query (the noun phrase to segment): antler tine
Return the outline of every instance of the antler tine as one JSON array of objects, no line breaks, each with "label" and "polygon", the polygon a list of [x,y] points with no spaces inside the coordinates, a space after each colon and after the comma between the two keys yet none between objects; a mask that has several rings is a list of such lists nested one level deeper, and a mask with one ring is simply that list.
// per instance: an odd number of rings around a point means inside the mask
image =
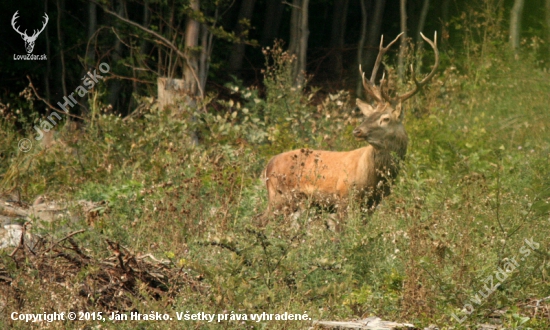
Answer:
[{"label": "antler tine", "polygon": [[434,66],[429,74],[423,79],[419,82],[417,81],[414,70],[411,64],[412,78],[416,86],[410,91],[402,95],[398,96],[398,97],[402,102],[406,100],[414,95],[431,79],[432,79],[439,65],[439,52],[437,48],[437,30],[434,34],[434,40],[433,42],[429,39],[425,37],[422,33],[420,33],[421,37],[431,46],[434,51],[435,55],[435,62]]},{"label": "antler tine", "polygon": [[47,25],[48,21],[49,23],[49,18],[47,14],[48,13],[43,13],[46,14],[42,17],[46,20],[43,22],[43,26],[39,33],[39,34],[44,30]]},{"label": "antler tine", "polygon": [[367,81],[365,77],[365,73],[362,71],[362,67],[360,64],[359,69],[360,73],[362,77],[362,83],[366,93],[374,98],[377,102],[381,102],[381,97],[376,89],[376,87],[372,85],[369,81]]},{"label": "antler tine", "polygon": [[46,14],[42,17],[46,20],[43,22],[43,26],[41,30],[35,30],[33,34],[33,37],[38,35],[42,33],[46,26],[49,20],[49,18],[47,14],[45,13],[43,14]]},{"label": "antler tine", "polygon": [[379,48],[379,52],[375,62],[371,76],[370,82],[373,84],[375,83],[375,78],[379,67],[384,55],[389,48],[405,33],[401,32],[396,38],[385,47],[383,47],[383,35],[382,35],[380,44]]},{"label": "antler tine", "polygon": [[14,14],[11,21],[12,26],[16,32],[20,34],[21,35],[26,34],[26,30],[25,29],[25,33],[23,33],[19,31],[19,27],[16,26],[16,20],[19,18],[18,13],[18,9]]},{"label": "antler tine", "polygon": [[11,25],[15,27],[15,24],[18,17],[18,10],[17,10],[12,17],[11,23],[13,24]]},{"label": "antler tine", "polygon": [[367,91],[371,90],[370,86],[366,80],[365,78],[365,74],[366,73],[362,72],[362,82],[363,86]]}]

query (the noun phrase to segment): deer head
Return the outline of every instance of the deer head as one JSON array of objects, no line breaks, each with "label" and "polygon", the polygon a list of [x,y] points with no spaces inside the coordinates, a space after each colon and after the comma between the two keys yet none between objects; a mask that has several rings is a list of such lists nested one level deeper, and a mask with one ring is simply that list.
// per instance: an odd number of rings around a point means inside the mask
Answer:
[{"label": "deer head", "polygon": [[28,54],[32,53],[37,38],[40,34],[45,28],[49,20],[48,16],[45,12],[43,18],[46,20],[43,22],[43,26],[42,29],[38,30],[34,30],[34,32],[32,36],[28,36],[26,33],[26,29],[24,32],[20,32],[18,27],[16,25],[16,21],[18,17],[18,11],[16,11],[12,18],[11,23],[13,28],[16,32],[20,34],[25,43],[25,47]]},{"label": "deer head", "polygon": [[421,34],[421,36],[433,49],[435,53],[435,64],[429,74],[419,82],[416,78],[414,70],[411,65],[412,78],[415,84],[413,89],[401,95],[390,97],[387,90],[387,81],[384,73],[379,86],[375,86],[375,78],[383,57],[387,50],[401,37],[403,33],[401,33],[391,42],[384,48],[382,36],[379,51],[370,80],[366,80],[365,75],[360,66],[359,70],[362,77],[362,81],[366,94],[372,97],[376,103],[375,107],[356,98],[356,103],[358,107],[366,117],[363,123],[353,131],[354,136],[365,139],[374,147],[378,149],[395,149],[393,148],[387,148],[388,144],[394,142],[399,135],[406,135],[402,122],[403,116],[402,103],[414,95],[434,76],[439,64],[439,55],[437,47],[437,33],[435,34],[433,42]]}]

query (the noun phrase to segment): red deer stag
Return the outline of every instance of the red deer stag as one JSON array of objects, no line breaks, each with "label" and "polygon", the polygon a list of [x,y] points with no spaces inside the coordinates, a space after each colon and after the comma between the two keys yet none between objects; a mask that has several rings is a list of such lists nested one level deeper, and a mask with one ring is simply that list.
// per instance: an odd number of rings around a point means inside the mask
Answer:
[{"label": "red deer stag", "polygon": [[387,82],[383,76],[379,86],[375,86],[375,78],[385,52],[400,38],[401,34],[384,48],[382,37],[377,58],[369,81],[365,80],[365,75],[359,67],[364,89],[375,101],[375,107],[356,98],[356,104],[366,118],[353,132],[355,137],[365,139],[370,145],[353,151],[342,152],[302,149],[290,151],[274,156],[269,162],[263,175],[268,191],[269,206],[264,216],[268,217],[275,212],[291,213],[297,210],[301,203],[305,201],[313,205],[334,207],[341,216],[346,210],[350,196],[356,198],[362,206],[366,206],[372,212],[382,198],[390,193],[390,183],[397,175],[400,161],[404,159],[407,149],[408,139],[403,123],[404,112],[402,108],[402,103],[417,93],[434,75],[439,63],[439,53],[437,48],[436,33],[433,42],[421,34],[422,38],[431,45],[435,53],[435,64],[431,72],[419,82],[416,78],[413,69],[411,74],[415,85],[409,92],[391,97],[387,89]]}]

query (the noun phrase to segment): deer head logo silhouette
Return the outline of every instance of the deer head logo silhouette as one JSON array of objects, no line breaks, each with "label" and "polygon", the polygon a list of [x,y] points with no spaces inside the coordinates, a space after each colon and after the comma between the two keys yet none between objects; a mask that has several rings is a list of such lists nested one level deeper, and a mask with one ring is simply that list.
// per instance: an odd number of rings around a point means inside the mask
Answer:
[{"label": "deer head logo silhouette", "polygon": [[45,28],[49,20],[49,16],[45,13],[46,14],[42,17],[46,20],[43,22],[43,26],[41,30],[34,30],[34,32],[32,36],[30,36],[26,34],[26,29],[24,32],[20,32],[18,27],[16,25],[16,21],[18,17],[18,11],[16,11],[12,18],[11,23],[14,30],[21,35],[25,43],[25,47],[28,54],[32,53],[35,43],[36,39]]}]

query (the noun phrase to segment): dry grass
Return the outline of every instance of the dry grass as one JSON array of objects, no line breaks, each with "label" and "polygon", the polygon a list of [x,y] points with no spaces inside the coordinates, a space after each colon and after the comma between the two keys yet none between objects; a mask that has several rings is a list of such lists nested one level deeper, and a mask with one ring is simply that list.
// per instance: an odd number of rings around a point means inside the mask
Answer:
[{"label": "dry grass", "polygon": [[[531,63],[510,61],[498,53],[486,53],[496,65],[467,68],[455,69],[450,63],[423,95],[408,104],[405,124],[410,140],[407,158],[391,192],[372,216],[366,216],[353,204],[340,234],[324,229],[330,215],[315,208],[301,215],[292,227],[288,219],[276,218],[264,228],[257,228],[255,219],[267,206],[265,187],[258,177],[270,156],[298,146],[347,151],[365,144],[351,138],[351,131],[361,118],[353,113],[346,93],[331,95],[315,106],[309,102],[310,94],[288,89],[282,79],[271,81],[268,100],[257,99],[257,91],[239,87],[240,103],[220,102],[227,112],[199,114],[197,123],[147,107],[141,116],[124,121],[108,114],[94,119],[94,125],[84,125],[75,140],[71,132],[60,129],[54,138],[64,141],[44,150],[39,145],[26,154],[17,151],[17,140],[22,137],[11,120],[0,119],[0,138],[7,143],[0,146],[0,189],[18,188],[26,201],[44,193],[55,199],[104,201],[91,227],[85,218],[61,221],[40,232],[50,238],[39,251],[20,250],[11,257],[9,251],[1,253],[2,287],[10,295],[1,309],[0,325],[7,326],[10,311],[44,312],[70,308],[70,304],[91,311],[107,310],[177,312],[308,313],[313,319],[345,319],[375,315],[386,319],[466,329],[477,323],[490,322],[497,313],[503,325],[546,329],[550,323],[547,313],[550,293],[548,247],[550,188],[548,94],[548,74]],[[461,325],[452,318],[484,288],[485,279],[512,257],[520,264],[495,291],[483,299]],[[303,329],[307,323],[267,321],[260,324],[248,322],[251,328]],[[180,327],[215,328],[206,322],[184,323],[173,322],[153,324],[158,329]],[[520,262],[526,238],[540,243],[540,247]],[[190,130],[199,131],[203,142],[196,148],[184,143]],[[171,261],[169,265],[144,262],[140,254]],[[136,323],[106,323],[103,328],[136,327]],[[242,328],[240,323],[224,322],[225,329]],[[56,244],[71,231],[86,231]],[[84,297],[79,293],[83,285],[88,288]],[[123,283],[121,287],[109,287],[110,283]]]}]

